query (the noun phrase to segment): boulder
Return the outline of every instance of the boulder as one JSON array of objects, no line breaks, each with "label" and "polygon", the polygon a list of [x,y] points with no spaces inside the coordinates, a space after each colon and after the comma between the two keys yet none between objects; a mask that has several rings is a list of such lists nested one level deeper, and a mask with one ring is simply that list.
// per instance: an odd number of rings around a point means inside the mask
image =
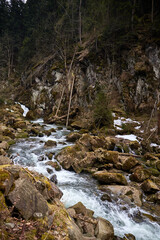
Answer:
[{"label": "boulder", "polygon": [[37,115],[35,111],[31,110],[29,110],[26,115],[26,118],[30,120],[35,120],[37,117]]},{"label": "boulder", "polygon": [[48,210],[47,202],[44,198],[29,180],[25,179],[20,179],[19,177],[19,179],[15,181],[15,186],[13,190],[9,193],[8,197],[10,201],[18,210],[21,214],[23,218],[28,219],[34,216],[35,213],[41,213],[43,217],[47,214]]},{"label": "boulder", "polygon": [[18,129],[17,128],[23,129],[27,127],[25,126],[27,126],[25,121],[19,120],[20,121],[16,121],[14,124],[14,128]]},{"label": "boulder", "polygon": [[2,168],[1,170],[0,168],[0,191],[1,191],[5,194],[3,195],[7,195],[10,190],[13,183],[13,178],[11,174],[10,175],[9,171],[6,170]]},{"label": "boulder", "polygon": [[127,157],[123,163],[122,165],[122,169],[125,171],[130,171],[130,169],[131,169],[137,165],[138,164],[138,160],[137,160],[133,157]]},{"label": "boulder", "polygon": [[61,168],[57,162],[49,161],[48,161],[44,164],[52,167],[57,171],[60,171],[61,169]]},{"label": "boulder", "polygon": [[113,240],[114,238],[114,230],[112,224],[108,221],[102,218],[98,217],[97,220],[98,218],[98,223],[96,229],[95,228],[96,239],[99,240]]},{"label": "boulder", "polygon": [[50,179],[50,181],[56,184],[57,184],[58,180],[57,182],[57,176],[54,174],[53,174]]},{"label": "boulder", "polygon": [[97,159],[100,163],[111,163],[116,164],[118,161],[118,152],[114,151],[109,151],[102,148],[99,148],[94,151],[95,153],[95,155]]},{"label": "boulder", "polygon": [[79,139],[78,143],[84,147],[87,151],[92,151],[103,146],[105,149],[106,147],[106,143],[105,138],[96,136],[90,136],[92,135],[85,133],[87,134],[83,134],[81,138]]},{"label": "boulder", "polygon": [[93,177],[94,177],[99,181],[102,183],[108,184],[112,184],[115,183],[123,185],[127,185],[127,181],[125,177],[120,173],[112,173],[105,171],[97,171],[99,172],[95,172],[93,175]]},{"label": "boulder", "polygon": [[78,202],[78,203],[72,206],[71,208],[75,210],[76,214],[81,214],[85,216],[92,217],[93,217],[94,212],[92,210],[88,209],[80,202]]},{"label": "boulder", "polygon": [[126,186],[112,185],[106,186],[108,185],[103,185],[99,187],[99,189],[105,192],[106,192],[110,191],[109,192],[114,194],[115,195],[119,198],[119,197],[121,198],[128,203],[133,203],[138,206],[141,207],[142,205],[142,195],[141,191],[135,188],[136,187]]},{"label": "boulder", "polygon": [[81,136],[82,135],[76,132],[72,132],[67,135],[66,140],[70,142],[74,142],[80,138]]},{"label": "boulder", "polygon": [[6,141],[2,141],[0,144],[0,149],[7,150],[9,149],[9,145]]},{"label": "boulder", "polygon": [[45,143],[44,147],[46,148],[50,147],[54,147],[57,146],[57,142],[55,141],[49,140],[46,142]]},{"label": "boulder", "polygon": [[142,182],[150,177],[150,174],[148,170],[147,169],[143,169],[141,166],[140,168],[138,168],[134,171],[130,177],[130,180],[133,181],[138,182]]},{"label": "boulder", "polygon": [[156,192],[160,190],[159,188],[152,180],[148,179],[146,180],[141,184],[141,188],[142,188],[144,192],[148,193],[152,193]]},{"label": "boulder", "polygon": [[3,165],[12,164],[12,160],[7,157],[3,156],[2,154],[0,157],[0,165]]}]

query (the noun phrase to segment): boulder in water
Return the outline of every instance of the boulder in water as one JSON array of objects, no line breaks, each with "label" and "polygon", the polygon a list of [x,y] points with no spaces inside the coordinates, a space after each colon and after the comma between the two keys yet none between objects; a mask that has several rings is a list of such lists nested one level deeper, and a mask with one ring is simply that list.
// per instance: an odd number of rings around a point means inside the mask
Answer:
[{"label": "boulder in water", "polygon": [[49,147],[53,147],[57,146],[57,145],[56,141],[49,140],[46,142],[45,143],[44,147],[48,148]]},{"label": "boulder in water", "polygon": [[94,177],[99,181],[106,184],[111,184],[115,183],[123,185],[127,185],[127,181],[125,177],[120,173],[112,173],[105,171],[97,171],[99,172],[95,172],[93,175],[93,177]]}]

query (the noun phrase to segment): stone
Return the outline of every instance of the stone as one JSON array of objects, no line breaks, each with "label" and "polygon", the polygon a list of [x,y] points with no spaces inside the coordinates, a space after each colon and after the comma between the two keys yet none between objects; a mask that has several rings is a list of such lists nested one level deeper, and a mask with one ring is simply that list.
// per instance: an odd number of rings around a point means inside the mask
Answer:
[{"label": "stone", "polygon": [[0,149],[7,150],[9,149],[9,145],[6,141],[2,141],[0,144]]},{"label": "stone", "polygon": [[152,193],[156,192],[160,190],[159,188],[152,180],[148,179],[146,180],[141,184],[141,188],[142,188],[144,192],[148,193]]},{"label": "stone", "polygon": [[118,152],[114,151],[110,151],[100,148],[99,148],[94,151],[95,153],[95,155],[98,161],[102,163],[111,163],[116,164],[118,161]]},{"label": "stone", "polygon": [[130,180],[133,181],[138,182],[142,182],[150,177],[150,174],[148,170],[147,169],[143,169],[141,166],[140,168],[138,168],[134,171],[130,177]]},{"label": "stone", "polygon": [[14,178],[13,180],[13,178],[11,174],[7,170],[2,168],[1,170],[0,168],[0,192],[1,190],[4,194],[6,196],[10,190],[12,186]]},{"label": "stone", "polygon": [[12,160],[5,156],[1,155],[0,158],[0,165],[3,165],[12,164]]},{"label": "stone", "polygon": [[98,223],[95,230],[96,238],[98,240],[113,240],[114,238],[114,230],[112,224],[108,221],[102,218],[98,217],[97,220],[98,218]]},{"label": "stone", "polygon": [[37,117],[37,115],[35,111],[31,110],[29,110],[26,115],[26,118],[30,120],[35,120]]},{"label": "stone", "polygon": [[105,171],[99,171],[95,173],[94,172],[93,177],[94,177],[99,181],[106,184],[110,184],[117,183],[123,185],[127,185],[127,181],[125,177],[122,174],[118,173],[112,173]]},{"label": "stone", "polygon": [[13,190],[8,194],[8,197],[10,201],[16,208],[23,217],[23,218],[28,219],[34,216],[34,212],[35,214],[37,212],[42,213],[43,217],[46,216],[47,212],[48,212],[48,208],[46,200],[44,198],[34,186],[31,182],[26,179],[20,179],[19,177],[19,179],[15,181],[15,186]]},{"label": "stone", "polygon": [[50,181],[51,181],[56,184],[58,183],[57,178],[57,176],[55,174],[51,176]]},{"label": "stone", "polygon": [[79,139],[80,139],[81,136],[82,135],[76,132],[72,132],[68,134],[66,138],[66,140],[70,142],[74,142]]},{"label": "stone", "polygon": [[61,169],[61,168],[57,162],[49,161],[48,161],[44,164],[52,167],[57,171],[60,171]]},{"label": "stone", "polygon": [[92,217],[93,217],[94,212],[92,210],[88,209],[80,202],[78,202],[78,203],[72,206],[71,208],[75,210],[76,214],[81,214],[85,216]]},{"label": "stone", "polygon": [[130,234],[125,234],[125,237],[124,235],[123,240],[136,240],[135,236],[134,235],[129,233]]},{"label": "stone", "polygon": [[56,141],[49,140],[46,142],[45,143],[44,147],[48,148],[49,147],[53,147],[57,146],[57,145]]},{"label": "stone", "polygon": [[52,174],[53,172],[53,170],[49,168],[46,169],[49,174]]},{"label": "stone", "polygon": [[122,169],[125,171],[130,171],[130,169],[131,169],[137,165],[138,163],[138,161],[133,157],[130,157],[126,158],[122,165]]},{"label": "stone", "polygon": [[142,192],[134,187],[128,186],[111,185],[103,185],[99,187],[100,190],[105,192],[109,192],[108,191],[112,194],[116,195],[117,197],[122,199],[128,203],[133,203],[138,206],[141,207],[142,205]]},{"label": "stone", "polygon": [[25,126],[27,126],[25,121],[20,120],[20,121],[15,122],[14,124],[14,128],[18,129],[17,128],[23,129],[27,127]]}]

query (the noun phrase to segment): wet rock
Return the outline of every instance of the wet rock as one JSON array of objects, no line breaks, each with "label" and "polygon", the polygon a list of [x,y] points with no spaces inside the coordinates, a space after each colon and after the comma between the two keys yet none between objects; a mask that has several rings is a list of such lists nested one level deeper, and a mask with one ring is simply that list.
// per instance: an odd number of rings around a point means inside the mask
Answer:
[{"label": "wet rock", "polygon": [[142,182],[150,177],[150,175],[149,171],[140,167],[141,168],[138,168],[134,171],[130,177],[130,180],[133,181],[138,182]]},{"label": "wet rock", "polygon": [[46,142],[45,143],[44,147],[48,148],[49,147],[53,147],[57,146],[57,145],[56,141],[49,140]]},{"label": "wet rock", "polygon": [[8,197],[11,202],[18,210],[25,219],[29,219],[29,218],[33,217],[35,212],[40,212],[44,216],[47,214],[48,210],[47,202],[46,201],[43,197],[37,190],[31,182],[25,179],[19,179],[15,181],[15,188],[9,193]]},{"label": "wet rock", "polygon": [[125,237],[124,235],[123,240],[136,240],[135,236],[134,235],[129,233],[130,234],[125,234]]},{"label": "wet rock", "polygon": [[160,189],[152,180],[148,179],[146,180],[141,184],[141,188],[142,188],[144,192],[149,193],[151,193],[159,191]]},{"label": "wet rock", "polygon": [[105,240],[105,239],[109,240],[113,240],[114,238],[114,230],[112,224],[108,221],[102,218],[98,217],[97,220],[98,218],[98,222],[95,232],[97,239]]},{"label": "wet rock", "polygon": [[107,194],[103,194],[101,198],[102,201],[105,201],[112,202],[112,201],[111,197]]},{"label": "wet rock", "polygon": [[51,176],[50,181],[51,181],[56,184],[58,183],[57,178],[57,176],[55,174]]},{"label": "wet rock", "polygon": [[46,156],[44,155],[42,155],[38,157],[38,161],[43,161],[47,160]]},{"label": "wet rock", "polygon": [[43,134],[47,135],[48,136],[52,135],[51,134],[51,130],[43,130]]},{"label": "wet rock", "polygon": [[127,181],[125,177],[122,174],[118,173],[112,173],[104,171],[99,171],[95,173],[94,172],[93,177],[94,177],[99,181],[106,184],[111,184],[116,183],[124,185],[127,185]]},{"label": "wet rock", "polygon": [[52,167],[57,171],[60,171],[61,169],[61,168],[57,162],[49,161],[48,161],[44,164],[47,165],[48,165]]},{"label": "wet rock", "polygon": [[12,164],[12,160],[7,157],[4,156],[0,156],[0,165],[3,165]]},{"label": "wet rock", "polygon": [[33,134],[38,135],[40,130],[39,128],[33,127],[30,129],[30,133]]},{"label": "wet rock", "polygon": [[[49,174],[52,174],[53,172],[53,170],[49,168],[46,169]],[[50,180],[51,180],[51,179],[50,178]]]},{"label": "wet rock", "polygon": [[71,132],[73,133],[69,133],[66,138],[67,140],[67,141],[71,142],[75,142],[76,140],[80,139],[81,136],[82,135],[76,132]]},{"label": "wet rock", "polygon": [[98,188],[102,191],[107,192],[108,192],[108,191],[113,194],[117,196],[117,197],[122,199],[126,202],[130,204],[134,203],[136,205],[140,207],[141,205],[142,207],[142,195],[141,191],[137,189],[134,187],[126,186],[112,185],[106,186],[108,185],[103,185]]},{"label": "wet rock", "polygon": [[50,152],[45,154],[47,155],[46,156],[51,160],[54,154],[55,153]]},{"label": "wet rock", "polygon": [[83,134],[81,138],[80,138],[78,142],[79,142],[79,144],[83,146],[87,151],[96,150],[94,149],[99,148],[103,146],[105,149],[106,145],[105,138],[101,137],[101,138],[96,136],[92,136],[89,134]]},{"label": "wet rock", "polygon": [[127,158],[126,158],[122,165],[122,169],[125,171],[128,171],[134,167],[139,163],[138,160],[137,160],[133,157],[129,157]]},{"label": "wet rock", "polygon": [[3,133],[4,136],[8,136],[12,139],[13,139],[15,138],[15,134],[13,133],[13,129],[10,129],[8,128],[4,130]]}]

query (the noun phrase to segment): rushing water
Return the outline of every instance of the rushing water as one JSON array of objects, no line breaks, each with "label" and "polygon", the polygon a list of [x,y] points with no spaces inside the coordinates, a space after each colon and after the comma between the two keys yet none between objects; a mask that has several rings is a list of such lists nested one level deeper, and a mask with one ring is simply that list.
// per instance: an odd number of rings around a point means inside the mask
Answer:
[{"label": "rushing water", "polygon": [[[93,179],[87,174],[77,174],[73,172],[67,171],[63,169],[60,171],[56,171],[50,175],[47,171],[47,166],[44,164],[49,160],[45,154],[51,152],[54,154],[57,154],[59,150],[66,146],[71,144],[66,142],[66,135],[70,132],[64,126],[63,129],[59,130],[56,125],[44,125],[42,118],[38,120],[33,122],[43,125],[46,130],[53,128],[55,128],[57,132],[53,132],[50,136],[36,137],[30,137],[29,139],[21,140],[11,147],[11,153],[15,164],[19,164],[32,170],[36,170],[37,172],[42,173],[46,176],[50,178],[53,174],[57,174],[58,184],[59,187],[63,192],[62,202],[68,207],[73,205],[80,201],[88,208],[93,210],[95,212],[95,216],[100,216],[110,221],[114,225],[115,234],[122,237],[126,233],[131,233],[135,235],[137,240],[160,240],[160,227],[157,223],[149,222],[149,220],[142,221],[140,222],[136,222],[133,220],[135,215],[142,211],[136,207],[130,208],[127,206],[122,208],[122,205],[117,203],[118,202],[111,203],[107,201],[102,202],[100,198],[102,194],[97,188],[97,181]],[[47,149],[44,148],[44,143],[49,140],[53,140],[57,142],[57,146],[53,148]],[[39,161],[39,157],[45,156],[44,161]],[[52,161],[56,161],[53,155]]]}]

